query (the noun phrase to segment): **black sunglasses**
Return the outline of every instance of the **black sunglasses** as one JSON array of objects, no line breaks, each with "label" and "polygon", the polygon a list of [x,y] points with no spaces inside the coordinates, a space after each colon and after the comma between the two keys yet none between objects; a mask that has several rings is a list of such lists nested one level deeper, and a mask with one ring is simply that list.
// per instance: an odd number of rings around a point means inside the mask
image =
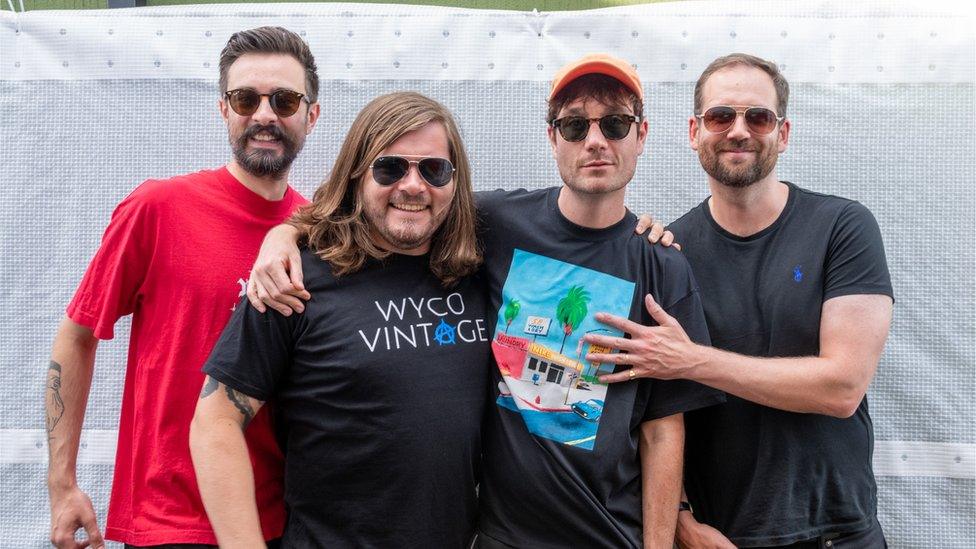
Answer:
[{"label": "black sunglasses", "polygon": [[700,119],[707,130],[712,133],[722,133],[728,131],[734,124],[737,117],[741,113],[749,131],[757,135],[769,135],[784,118],[779,116],[772,110],[764,107],[730,106],[723,105],[709,108],[703,113],[696,115]]},{"label": "black sunglasses", "polygon": [[392,185],[407,175],[411,165],[416,164],[419,173],[424,180],[433,187],[443,187],[451,182],[455,169],[452,163],[447,159],[435,157],[429,157],[418,160],[411,160],[398,156],[383,156],[378,158],[370,165],[373,179],[379,184],[385,186]]},{"label": "black sunglasses", "polygon": [[582,141],[587,135],[592,121],[598,121],[600,129],[604,137],[609,140],[621,140],[629,134],[631,125],[640,120],[637,116],[621,114],[611,114],[598,118],[590,118],[579,116],[569,116],[557,119],[552,122],[552,126],[558,129],[563,138],[567,141],[572,142]]},{"label": "black sunglasses", "polygon": [[279,117],[288,117],[297,112],[303,99],[311,105],[310,100],[302,93],[284,89],[275,91],[269,94],[262,94],[250,88],[241,88],[226,92],[225,96],[230,106],[240,116],[251,116],[259,107],[263,97],[268,97],[271,108]]}]

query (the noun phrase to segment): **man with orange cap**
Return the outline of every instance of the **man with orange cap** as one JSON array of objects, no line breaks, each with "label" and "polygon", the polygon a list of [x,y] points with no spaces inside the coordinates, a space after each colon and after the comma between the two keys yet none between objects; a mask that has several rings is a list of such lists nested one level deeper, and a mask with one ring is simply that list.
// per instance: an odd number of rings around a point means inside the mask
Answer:
[{"label": "man with orange cap", "polygon": [[596,53],[568,64],[555,75],[548,101],[548,137],[563,185],[539,190],[483,193],[477,206],[488,227],[484,232],[485,265],[492,310],[499,312],[492,347],[498,368],[494,370],[495,405],[490,407],[485,425],[485,471],[482,485],[479,545],[486,548],[527,547],[671,547],[678,510],[684,439],[683,413],[722,401],[723,394],[692,382],[649,380],[607,386],[597,376],[614,371],[613,365],[585,361],[586,353],[600,351],[585,344],[582,337],[590,331],[621,338],[622,332],[603,329],[595,311],[610,311],[643,325],[652,322],[642,299],[650,293],[687,327],[691,339],[705,344],[709,341],[698,290],[687,261],[677,250],[647,244],[631,230],[637,218],[623,205],[626,186],[633,179],[638,157],[642,154],[648,126],[643,116],[643,89],[636,71],[626,61]]}]

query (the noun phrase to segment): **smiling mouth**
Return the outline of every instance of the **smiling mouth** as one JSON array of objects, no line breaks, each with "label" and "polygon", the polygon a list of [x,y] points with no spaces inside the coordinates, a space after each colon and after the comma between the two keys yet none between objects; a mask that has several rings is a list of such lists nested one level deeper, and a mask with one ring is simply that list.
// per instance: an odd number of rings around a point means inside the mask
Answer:
[{"label": "smiling mouth", "polygon": [[279,139],[273,136],[266,134],[257,134],[250,137],[251,140],[260,143],[276,143],[280,141]]},{"label": "smiling mouth", "polygon": [[426,209],[428,207],[426,205],[418,204],[396,204],[394,203],[389,205],[394,208],[402,211],[413,212],[418,212]]}]

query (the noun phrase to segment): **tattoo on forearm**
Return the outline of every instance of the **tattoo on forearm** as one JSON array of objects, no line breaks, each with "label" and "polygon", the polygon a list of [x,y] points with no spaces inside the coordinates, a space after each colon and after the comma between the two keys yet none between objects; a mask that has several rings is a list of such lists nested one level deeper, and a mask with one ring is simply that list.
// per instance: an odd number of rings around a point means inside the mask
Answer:
[{"label": "tattoo on forearm", "polygon": [[254,412],[249,402],[247,396],[225,385],[226,394],[228,398],[242,414],[244,418],[242,425],[242,429],[246,429],[249,423],[254,416]]},{"label": "tattoo on forearm", "polygon": [[46,428],[49,440],[53,439],[52,432],[63,416],[65,408],[60,392],[61,386],[61,375],[62,367],[58,362],[51,360],[47,376],[46,397]]},{"label": "tattoo on forearm", "polygon": [[215,379],[207,375],[206,381],[202,388],[200,395],[200,399],[206,398],[208,396],[214,393],[217,389],[220,383]]}]

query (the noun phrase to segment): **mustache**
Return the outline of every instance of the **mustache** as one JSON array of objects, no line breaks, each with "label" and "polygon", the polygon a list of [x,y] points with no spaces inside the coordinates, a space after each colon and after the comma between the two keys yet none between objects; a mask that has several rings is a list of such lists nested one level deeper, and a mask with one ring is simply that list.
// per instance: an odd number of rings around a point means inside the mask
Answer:
[{"label": "mustache", "polygon": [[739,140],[731,140],[725,145],[718,150],[723,151],[742,150],[747,151],[754,151],[758,150],[756,147],[750,146],[750,139],[743,139]]},{"label": "mustache", "polygon": [[249,126],[242,134],[241,138],[245,140],[255,137],[258,133],[266,133],[275,139],[280,140],[284,140],[285,136],[281,129],[277,126],[272,124],[267,125],[257,125]]}]

